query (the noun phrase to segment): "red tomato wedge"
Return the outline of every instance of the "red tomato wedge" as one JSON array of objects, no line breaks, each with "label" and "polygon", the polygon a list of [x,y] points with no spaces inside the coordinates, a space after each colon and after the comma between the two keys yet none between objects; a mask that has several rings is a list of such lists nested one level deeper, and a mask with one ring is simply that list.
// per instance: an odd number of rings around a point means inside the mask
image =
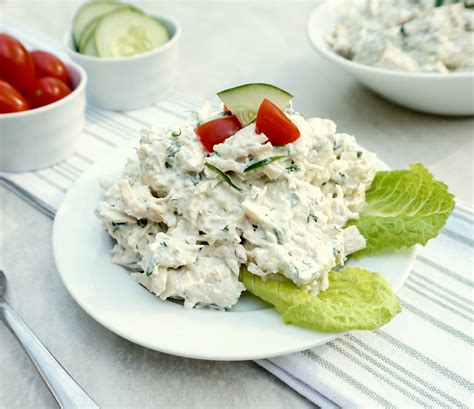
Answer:
[{"label": "red tomato wedge", "polygon": [[4,81],[0,80],[0,114],[18,112],[24,111],[29,109],[29,104],[19,92],[8,83]]},{"label": "red tomato wedge", "polygon": [[20,42],[13,37],[4,33],[0,33],[0,76],[4,79],[25,96],[28,96],[35,81],[35,71],[33,59],[30,54]]},{"label": "red tomato wedge", "polygon": [[219,144],[223,142],[242,128],[241,124],[235,115],[231,115],[226,117],[214,119],[204,123],[195,128],[195,132],[208,152],[212,152],[214,145]]},{"label": "red tomato wedge", "polygon": [[295,141],[300,135],[299,129],[297,127],[285,114],[280,108],[267,99],[264,99],[259,108],[256,120],[256,133],[264,133],[273,145],[285,145]]},{"label": "red tomato wedge", "polygon": [[35,108],[50,104],[65,97],[66,96],[71,93],[70,89],[65,83],[58,79],[53,77],[43,77],[37,81],[32,94],[29,101],[33,109]]},{"label": "red tomato wedge", "polygon": [[48,77],[54,77],[59,79],[65,83],[65,84],[69,84],[69,75],[66,67],[64,63],[59,59],[55,56],[45,51],[39,51],[38,50],[30,52],[34,62],[36,73],[37,78]]}]

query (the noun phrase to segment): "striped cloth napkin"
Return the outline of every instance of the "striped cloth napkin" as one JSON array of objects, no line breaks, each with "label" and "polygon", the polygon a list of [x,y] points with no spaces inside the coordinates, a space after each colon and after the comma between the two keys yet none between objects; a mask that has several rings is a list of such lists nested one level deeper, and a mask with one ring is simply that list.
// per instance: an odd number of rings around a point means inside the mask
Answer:
[{"label": "striped cloth napkin", "polygon": [[[462,408],[474,407],[473,396],[473,287],[474,208],[469,205],[458,203],[446,226],[438,237],[419,253],[409,278],[399,293],[404,310],[392,322],[373,332],[353,331],[323,346],[286,356],[256,362],[322,408],[348,407],[437,407]],[[84,134],[75,154],[63,161],[47,169],[24,173],[0,173],[0,183],[13,191],[46,214],[53,217],[68,189],[78,176],[95,161],[104,157],[117,146],[137,136],[139,129],[153,125],[165,125],[182,120],[203,105],[203,100],[175,92],[159,104],[138,111],[116,112],[106,111],[91,107],[87,108]],[[36,40],[34,45],[62,54],[57,44],[30,30],[29,35]],[[5,30],[22,39],[27,29],[9,21]]]}]

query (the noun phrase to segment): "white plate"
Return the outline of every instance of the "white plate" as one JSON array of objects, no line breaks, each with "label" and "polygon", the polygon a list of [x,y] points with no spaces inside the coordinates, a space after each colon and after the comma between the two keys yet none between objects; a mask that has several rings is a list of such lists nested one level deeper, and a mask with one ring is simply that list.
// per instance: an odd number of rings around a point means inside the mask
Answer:
[{"label": "white plate", "polygon": [[351,2],[361,7],[365,5],[366,0],[331,0],[322,3],[313,11],[308,20],[307,27],[307,33],[310,41],[316,51],[325,58],[350,73],[371,90],[396,103],[412,109],[430,113],[445,115],[474,115],[474,72],[459,72],[444,74],[439,73],[405,72],[369,66],[351,61],[335,53],[327,43],[328,36],[341,13]]},{"label": "white plate", "polygon": [[[325,343],[341,335],[337,333],[321,333],[284,324],[279,315],[273,308],[248,294],[243,294],[237,305],[228,312],[205,310],[187,310],[179,303],[161,300],[136,283],[125,268],[112,264],[110,251],[114,243],[102,228],[94,213],[96,207],[103,194],[98,183],[99,177],[120,175],[127,158],[135,152],[132,145],[128,144],[114,151],[107,159],[92,166],[77,181],[69,191],[55,219],[53,233],[53,245],[56,262],[60,275],[69,293],[88,314],[108,329],[131,341],[149,348],[176,355],[195,358],[218,360],[240,360],[264,358],[299,351]],[[414,248],[381,256],[363,258],[357,265],[382,273],[397,291],[408,276],[415,254]]]}]

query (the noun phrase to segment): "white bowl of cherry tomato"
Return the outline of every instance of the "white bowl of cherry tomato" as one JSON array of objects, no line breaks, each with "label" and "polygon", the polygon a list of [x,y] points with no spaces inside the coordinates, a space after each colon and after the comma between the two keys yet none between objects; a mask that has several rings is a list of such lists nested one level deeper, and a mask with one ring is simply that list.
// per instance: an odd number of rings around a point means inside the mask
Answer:
[{"label": "white bowl of cherry tomato", "polygon": [[5,33],[0,34],[0,171],[29,171],[47,167],[64,159],[74,152],[75,146],[81,135],[84,123],[86,72],[76,63],[64,62],[49,52],[38,50],[28,50],[15,38]]}]

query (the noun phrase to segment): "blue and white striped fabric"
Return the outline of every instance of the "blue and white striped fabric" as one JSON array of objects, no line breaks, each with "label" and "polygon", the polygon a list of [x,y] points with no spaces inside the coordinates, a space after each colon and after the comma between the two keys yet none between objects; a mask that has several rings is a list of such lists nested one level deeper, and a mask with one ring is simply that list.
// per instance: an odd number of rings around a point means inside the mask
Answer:
[{"label": "blue and white striped fabric", "polygon": [[474,360],[473,350],[474,284],[474,211],[472,206],[459,203],[441,234],[420,251],[408,279],[398,294],[402,302],[403,310],[394,320],[377,331],[353,331],[323,346],[291,355],[258,361],[259,364],[314,402],[324,408],[388,407],[403,408],[431,407],[436,408],[474,408],[473,382]]},{"label": "blue and white striped fabric", "polygon": [[[419,254],[407,281],[399,293],[403,307],[402,313],[381,329],[370,332],[354,331],[321,347],[286,356],[257,362],[309,399],[322,407],[397,407],[404,408],[427,407],[474,408],[473,393],[473,288],[474,212],[472,206],[459,203],[439,237],[431,241]],[[53,218],[66,192],[77,177],[95,161],[105,156],[118,145],[136,136],[139,129],[153,125],[164,125],[181,120],[203,105],[203,100],[174,92],[165,101],[142,110],[123,112],[110,112],[91,107],[87,109],[84,136],[74,155],[64,161],[44,170],[14,174],[0,173],[0,182]],[[54,42],[38,44],[41,35],[30,33],[36,44],[55,51]],[[10,23],[8,28],[15,34],[15,27]]]}]

